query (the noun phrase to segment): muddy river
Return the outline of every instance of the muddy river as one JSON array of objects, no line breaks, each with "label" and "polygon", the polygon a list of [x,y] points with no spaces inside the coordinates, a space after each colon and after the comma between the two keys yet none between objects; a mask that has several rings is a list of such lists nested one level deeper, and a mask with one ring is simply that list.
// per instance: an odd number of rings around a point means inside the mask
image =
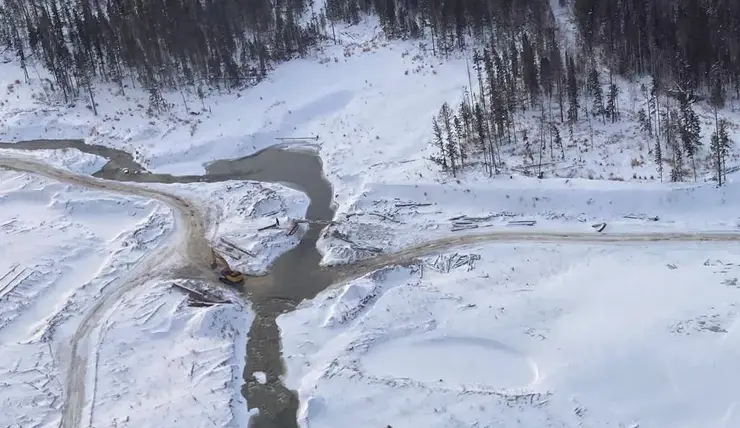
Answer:
[{"label": "muddy river", "polygon": [[[245,290],[255,312],[255,319],[250,329],[243,391],[250,408],[259,408],[259,414],[250,421],[250,428],[288,428],[297,427],[296,415],[299,403],[296,394],[285,387],[279,377],[285,372],[282,359],[280,333],[276,321],[277,316],[293,309],[302,300],[311,298],[348,272],[320,267],[321,255],[315,247],[323,226],[311,225],[298,245],[278,258],[271,267],[267,276],[259,279],[259,288],[250,289],[250,280],[245,285]],[[129,153],[99,145],[89,145],[77,140],[36,140],[16,143],[0,143],[0,148],[31,150],[73,148],[108,159],[108,163],[93,176],[119,181],[170,183],[212,182],[232,180],[251,180],[283,184],[305,192],[311,200],[305,217],[310,220],[332,220],[335,210],[332,201],[332,188],[324,176],[321,158],[309,151],[289,150],[285,148],[271,147],[248,157],[234,160],[220,160],[208,164],[204,175],[177,176],[168,174],[151,174],[139,165]],[[256,381],[251,373],[260,371],[266,374],[267,381],[264,385]]]}]

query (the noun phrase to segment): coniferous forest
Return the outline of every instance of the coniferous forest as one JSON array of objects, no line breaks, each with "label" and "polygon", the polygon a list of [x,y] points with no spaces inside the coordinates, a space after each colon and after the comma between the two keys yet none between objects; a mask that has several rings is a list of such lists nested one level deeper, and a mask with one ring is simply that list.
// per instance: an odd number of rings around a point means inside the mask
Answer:
[{"label": "coniferous forest", "polygon": [[[311,0],[5,0],[0,7],[0,48],[14,52],[27,74],[30,61],[45,66],[53,76],[55,89],[71,100],[81,95],[93,98],[95,81],[138,84],[150,92],[152,101],[160,98],[160,91],[189,87],[201,92],[201,87],[247,86],[264,78],[275,63],[308,53],[319,42],[332,40],[336,23],[356,24],[365,16],[376,16],[388,39],[427,39],[433,55],[444,58],[463,53],[470,59],[470,88],[458,106],[443,105],[431,124],[437,164],[453,175],[479,158],[492,175],[500,170],[502,145],[519,145],[532,165],[564,157],[563,140],[583,120],[605,123],[622,121],[617,80],[643,78],[639,88],[646,101],[638,113],[640,127],[654,141],[649,150],[660,178],[677,181],[697,178],[697,154],[705,140],[721,185],[729,144],[727,125],[716,113],[730,97],[740,97],[740,2],[732,0],[327,0],[316,8]],[[702,137],[695,103],[708,102],[715,110],[714,134]],[[567,8],[578,32],[572,37],[563,37],[552,8]],[[516,124],[523,111],[540,117],[537,127]],[[664,176],[663,164],[671,165]]]}]

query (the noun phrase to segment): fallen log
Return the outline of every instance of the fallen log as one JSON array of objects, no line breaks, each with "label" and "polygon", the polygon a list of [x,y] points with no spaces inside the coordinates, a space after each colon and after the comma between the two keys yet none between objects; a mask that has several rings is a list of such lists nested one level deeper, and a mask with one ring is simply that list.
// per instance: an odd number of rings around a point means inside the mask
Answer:
[{"label": "fallen log", "polygon": [[8,272],[0,278],[0,283],[2,283],[11,273],[15,271],[15,270],[19,265],[20,264],[16,263],[14,264],[13,264]]},{"label": "fallen log", "polygon": [[253,253],[247,250],[241,248],[232,242],[223,237],[220,238],[220,239],[222,243],[243,253],[251,257],[257,256]]},{"label": "fallen log", "polygon": [[593,228],[599,232],[603,232],[603,230],[607,227],[607,223],[603,222],[601,223],[597,223],[592,225],[592,229]]},{"label": "fallen log", "polygon": [[369,215],[376,216],[389,221],[396,223],[401,223],[397,220],[393,219],[393,218],[383,214],[375,212],[370,212]]},{"label": "fallen log", "polygon": [[398,203],[394,205],[397,208],[416,207],[423,207],[430,206],[433,204],[431,203]]},{"label": "fallen log", "polygon": [[451,230],[452,231],[458,231],[463,230],[474,229],[479,227],[479,225],[475,224],[454,224]]},{"label": "fallen log", "polygon": [[213,304],[227,304],[232,302],[228,300],[220,300],[216,297],[201,291],[199,291],[179,283],[172,283],[172,287],[179,289],[188,293],[189,294],[189,298],[202,301]]},{"label": "fallen log", "polygon": [[290,236],[291,236],[297,231],[299,224],[298,222],[293,222],[293,224],[287,235]]},{"label": "fallen log", "polygon": [[383,250],[381,248],[369,246],[360,246],[353,243],[351,243],[351,248],[356,251],[365,251],[375,253],[381,253]]},{"label": "fallen log", "polygon": [[630,215],[625,215],[624,218],[628,219],[643,220],[647,220],[656,222],[660,220],[658,216],[651,216],[632,214],[628,214]]},{"label": "fallen log", "polygon": [[29,269],[25,267],[20,271],[8,282],[0,290],[0,298],[1,298],[8,294],[12,292],[18,284],[27,278],[28,275],[22,280],[14,285],[13,285],[16,280]]},{"label": "fallen log", "polygon": [[533,226],[537,223],[536,222],[535,220],[513,220],[515,221],[510,221],[509,220],[508,225],[513,226]]}]

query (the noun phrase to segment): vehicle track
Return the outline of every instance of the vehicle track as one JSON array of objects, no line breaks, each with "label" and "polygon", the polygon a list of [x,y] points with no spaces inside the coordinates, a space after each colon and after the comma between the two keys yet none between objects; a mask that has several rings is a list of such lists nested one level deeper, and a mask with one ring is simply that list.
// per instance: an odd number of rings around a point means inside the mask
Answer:
[{"label": "vehicle track", "polygon": [[[0,157],[0,168],[35,174],[83,187],[155,199],[171,207],[176,213],[175,229],[154,250],[142,257],[135,267],[106,289],[83,319],[71,341],[66,370],[65,401],[61,428],[77,428],[82,426],[82,414],[85,407],[85,386],[87,359],[91,352],[88,340],[103,315],[123,294],[151,279],[154,268],[160,268],[166,262],[174,268],[193,267],[191,275],[214,281],[216,277],[210,269],[211,247],[206,235],[205,217],[193,203],[181,197],[156,189],[137,184],[105,180],[73,173],[32,159],[16,157]],[[336,282],[343,282],[388,265],[409,263],[420,257],[458,246],[487,242],[527,242],[550,243],[576,242],[595,243],[650,242],[670,241],[685,242],[740,242],[740,233],[724,232],[698,232],[614,233],[493,231],[485,233],[446,237],[415,245],[394,253],[386,254],[350,265],[337,268]]]},{"label": "vehicle track", "polygon": [[[172,261],[173,267],[195,266],[194,274],[199,272],[207,277],[213,275],[209,267],[209,260],[211,248],[205,236],[205,222],[197,208],[190,202],[178,196],[140,185],[104,180],[67,171],[34,160],[10,157],[2,157],[0,161],[0,168],[36,174],[63,182],[89,188],[155,199],[166,204],[176,212],[176,221],[174,230],[148,254],[142,257],[133,268],[109,286],[86,314],[69,344],[69,352],[65,359],[67,363],[66,371],[65,402],[61,425],[62,428],[82,428],[82,413],[85,406],[85,383],[89,356],[91,352],[88,341],[90,334],[97,326],[101,318],[122,295],[152,278],[152,272],[159,270],[164,263]],[[180,260],[174,259],[179,256]]]}]

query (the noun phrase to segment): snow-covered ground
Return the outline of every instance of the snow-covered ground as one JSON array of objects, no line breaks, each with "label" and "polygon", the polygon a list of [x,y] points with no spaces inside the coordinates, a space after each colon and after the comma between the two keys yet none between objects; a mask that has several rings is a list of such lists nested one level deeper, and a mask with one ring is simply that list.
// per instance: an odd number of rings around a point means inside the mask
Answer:
[{"label": "snow-covered ground", "polygon": [[[81,188],[29,174],[0,170],[0,344],[2,381],[0,385],[0,426],[57,427],[61,414],[69,341],[84,315],[108,286],[173,232],[173,211],[155,201]],[[240,392],[245,361],[246,337],[253,316],[246,304],[236,293],[226,293],[233,303],[204,309],[187,306],[187,296],[153,274],[151,282],[129,292],[104,316],[93,337],[95,345],[89,360],[83,422],[92,421],[91,426],[164,427],[184,422],[207,426],[246,426],[249,416]],[[296,244],[301,232],[288,237],[286,228],[255,233],[254,228],[279,216],[282,220],[303,216],[309,200],[303,194],[280,185],[249,182],[228,182],[208,184],[150,185],[188,198],[207,211],[211,238],[218,244],[223,237],[260,255],[237,263],[261,273],[279,253]],[[23,154],[78,173],[93,173],[104,161],[74,150],[57,151],[36,151]]]},{"label": "snow-covered ground", "polygon": [[[373,252],[361,249],[373,248],[390,252],[433,239],[470,233],[503,232],[591,232],[593,224],[607,222],[605,232],[636,233],[705,231],[737,231],[740,226],[740,210],[736,202],[740,199],[740,183],[731,183],[719,189],[711,183],[689,184],[636,183],[577,179],[540,179],[508,177],[446,184],[373,184],[338,210],[336,226],[329,227],[319,242],[320,249],[325,252],[325,263],[341,263],[372,256]],[[524,221],[533,221],[532,225],[515,224]]]},{"label": "snow-covered ground", "polygon": [[456,253],[428,258],[422,268],[389,268],[325,292],[295,312],[280,317],[289,387],[298,389],[302,405],[300,415],[302,427],[480,427],[487,426],[524,427],[543,426],[662,427],[739,426],[740,418],[735,408],[740,388],[740,377],[734,367],[740,354],[740,339],[736,327],[740,306],[740,259],[735,245],[698,244],[690,247],[675,244],[594,246],[590,245],[490,244],[455,249]]},{"label": "snow-covered ground", "polygon": [[[305,225],[300,225],[293,234],[289,234],[293,225],[292,220],[303,218],[310,201],[306,194],[282,185],[249,181],[229,181],[216,183],[160,184],[148,184],[148,186],[181,196],[195,202],[206,211],[211,228],[209,237],[214,247],[228,262],[234,268],[251,275],[261,275],[266,273],[270,266],[278,257],[298,244],[305,230]],[[275,224],[276,218],[279,222],[279,227],[259,230]]]},{"label": "snow-covered ground", "polygon": [[[92,303],[106,285],[140,257],[152,249],[172,228],[172,218],[169,210],[159,204],[139,198],[127,198],[86,190],[25,174],[0,171],[0,226],[2,233],[0,244],[0,276],[6,275],[0,283],[0,310],[2,314],[0,337],[3,376],[1,425],[8,426],[19,423],[23,426],[56,426],[62,401],[63,379],[60,371],[66,363],[58,360],[80,316]],[[105,362],[115,365],[116,361]]]},{"label": "snow-covered ground", "polygon": [[[390,268],[325,293],[280,321],[288,364],[288,386],[298,388],[310,426],[548,426],[734,426],[738,421],[732,399],[738,383],[733,370],[736,266],[731,247],[700,245],[617,246],[498,244],[459,249],[481,255],[474,270],[446,273]],[[345,262],[365,255],[336,236],[354,241],[356,247],[394,251],[432,238],[501,229],[590,231],[591,223],[607,221],[607,232],[642,231],[736,230],[738,186],[659,184],[646,139],[634,119],[644,100],[639,91],[624,89],[619,102],[624,120],[615,126],[593,122],[594,147],[588,122],[579,123],[571,140],[563,129],[567,163],[559,163],[546,173],[570,178],[539,180],[506,175],[492,179],[472,170],[453,180],[428,161],[431,119],[443,102],[457,104],[468,81],[465,58],[434,59],[419,42],[386,42],[373,22],[339,30],[341,45],[328,45],[316,55],[282,64],[255,88],[209,95],[203,103],[190,93],[186,108],[179,93],[166,94],[173,107],[157,117],[146,114],[148,94],[136,89],[97,84],[98,116],[81,100],[69,105],[49,96],[35,76],[27,83],[18,64],[0,61],[0,141],[71,137],[126,150],[151,171],[198,175],[209,160],[246,156],[288,137],[313,137],[336,196],[338,225],[319,243],[327,262]],[[172,212],[155,202],[85,190],[26,175],[0,171],[0,276],[12,269],[28,268],[18,279],[0,281],[0,404],[0,425],[57,426],[63,380],[58,359],[81,317],[103,287],[173,230]],[[164,283],[153,282],[124,296],[101,325],[93,380],[94,402],[86,410],[94,425],[159,426],[184,422],[200,426],[247,422],[240,391],[245,336],[252,316],[242,303],[203,310],[185,306],[185,298]],[[211,240],[235,268],[261,274],[276,257],[297,243],[302,231],[289,237],[290,218],[302,217],[309,202],[304,194],[279,186],[232,182],[215,184],[151,185],[195,200],[208,213]],[[92,174],[103,160],[71,150],[62,153],[39,151],[25,154],[77,172]],[[508,167],[521,164],[521,148],[503,148]],[[728,108],[720,114],[730,120],[733,140],[739,140],[737,113]],[[705,141],[711,124],[707,109],[700,108]],[[511,220],[535,220],[535,226],[509,226]],[[279,218],[280,228],[257,231]],[[223,239],[257,256],[252,257],[224,243]]]}]

